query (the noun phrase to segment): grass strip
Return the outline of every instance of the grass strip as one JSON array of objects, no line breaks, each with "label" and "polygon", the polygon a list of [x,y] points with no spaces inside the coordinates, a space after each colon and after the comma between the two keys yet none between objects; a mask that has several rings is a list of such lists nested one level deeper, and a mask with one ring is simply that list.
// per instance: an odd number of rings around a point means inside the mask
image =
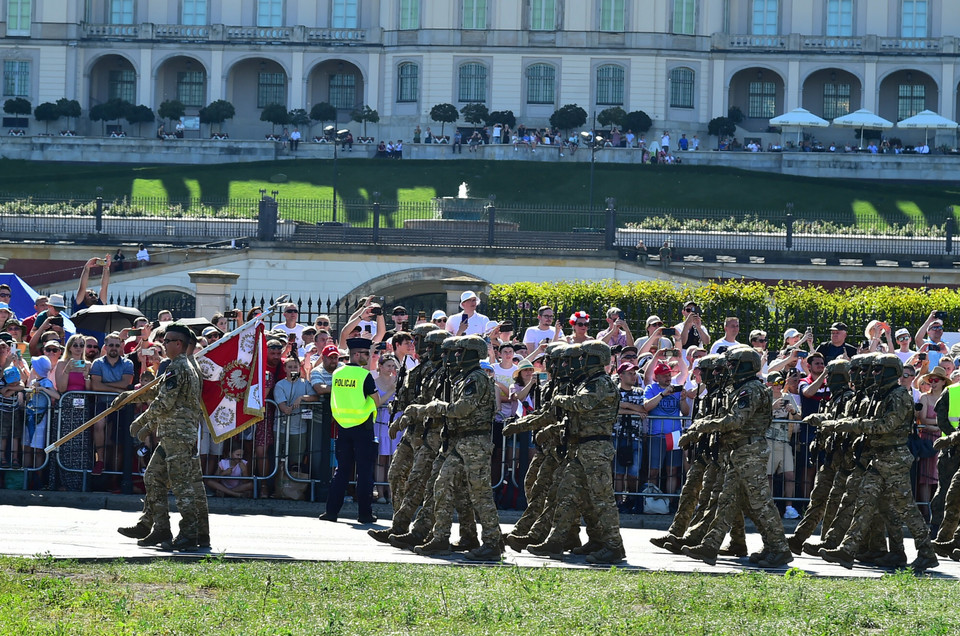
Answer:
[{"label": "grass strip", "polygon": [[960,628],[956,582],[900,572],[877,579],[813,578],[794,568],[783,575],[749,572],[726,576],[695,575],[619,570],[578,570],[547,568],[425,566],[400,564],[228,562],[214,556],[195,562],[160,560],[147,563],[81,563],[43,558],[0,558],[0,629],[4,633],[57,634],[372,634],[376,633],[483,634],[807,634],[955,634]]}]

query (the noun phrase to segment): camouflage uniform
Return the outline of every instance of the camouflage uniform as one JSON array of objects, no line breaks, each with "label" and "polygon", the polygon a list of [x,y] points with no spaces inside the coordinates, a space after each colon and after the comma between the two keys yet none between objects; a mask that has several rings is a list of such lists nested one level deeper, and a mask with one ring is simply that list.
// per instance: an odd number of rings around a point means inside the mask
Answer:
[{"label": "camouflage uniform", "polygon": [[174,493],[181,516],[180,536],[196,540],[209,531],[208,511],[199,458],[195,456],[198,425],[202,417],[200,401],[200,375],[196,362],[190,355],[182,354],[172,360],[166,370],[166,377],[161,383],[156,397],[147,410],[131,423],[131,430],[139,431],[138,437],[145,438],[148,433],[154,432],[159,440],[158,447],[151,457],[144,475],[146,494],[141,524],[153,521],[155,530],[169,529],[168,486]]},{"label": "camouflage uniform", "polygon": [[[496,403],[493,382],[479,366],[474,366],[454,384],[452,399],[448,402],[436,400],[425,407],[423,415],[446,418],[449,441],[449,451],[444,458],[434,488],[435,505],[432,543],[438,544],[448,543],[453,521],[454,501],[462,497],[465,491],[481,523],[483,548],[502,554],[502,540],[498,514],[493,498],[491,486],[491,460],[493,445],[490,435]],[[486,343],[477,336],[467,336],[459,340],[459,348],[455,350],[463,368],[468,368],[486,352]]]},{"label": "camouflage uniform", "polygon": [[609,346],[593,341],[581,344],[587,378],[577,389],[576,394],[555,396],[550,405],[565,410],[570,420],[567,455],[568,460],[557,488],[559,498],[551,532],[544,544],[538,544],[540,551],[563,551],[571,527],[578,527],[581,513],[588,525],[597,527],[600,533],[594,538],[599,550],[588,555],[588,562],[618,562],[624,557],[619,522],[619,514],[614,497],[612,467],[615,453],[612,441],[613,427],[617,419],[620,400],[619,389],[602,367],[610,360]]},{"label": "camouflage uniform", "polygon": [[764,556],[757,560],[762,567],[772,567],[781,565],[792,560],[778,512],[773,502],[766,473],[768,450],[765,434],[772,421],[772,398],[770,390],[755,377],[760,368],[759,355],[754,350],[745,348],[728,353],[728,358],[735,369],[734,374],[735,384],[729,394],[728,410],[726,415],[704,421],[695,432],[702,434],[716,430],[722,433],[724,450],[721,455],[723,466],[723,483],[713,524],[700,545],[683,549],[684,554],[710,563],[715,561],[723,539],[731,529],[735,519],[745,509],[756,524],[764,542]]},{"label": "camouflage uniform", "polygon": [[819,554],[827,560],[851,567],[869,524],[875,525],[875,515],[882,500],[888,501],[891,509],[902,516],[913,536],[919,555],[912,567],[923,570],[936,565],[937,560],[929,540],[929,529],[916,506],[912,493],[909,472],[914,459],[906,446],[907,437],[912,429],[914,412],[912,396],[908,390],[896,383],[902,372],[902,363],[894,354],[883,354],[877,358],[872,372],[881,379],[878,383],[878,400],[866,418],[861,420],[846,419],[832,426],[835,430],[861,432],[869,436],[871,456],[862,482],[851,525],[837,549],[822,549]]},{"label": "camouflage uniform", "polygon": [[[952,484],[955,479],[960,483],[960,478],[956,477],[960,463],[960,450],[951,443],[939,453],[937,465],[938,469],[938,485],[935,493],[930,503],[931,519],[931,527],[936,531],[941,527],[945,514],[945,502]],[[949,390],[944,390],[935,407],[938,424],[943,435],[950,436],[958,430],[948,417],[949,405]],[[951,505],[956,508],[960,503],[960,486],[958,484],[958,490],[953,499]],[[960,514],[959,510],[958,512],[951,515]],[[938,542],[940,537],[938,532]]]}]

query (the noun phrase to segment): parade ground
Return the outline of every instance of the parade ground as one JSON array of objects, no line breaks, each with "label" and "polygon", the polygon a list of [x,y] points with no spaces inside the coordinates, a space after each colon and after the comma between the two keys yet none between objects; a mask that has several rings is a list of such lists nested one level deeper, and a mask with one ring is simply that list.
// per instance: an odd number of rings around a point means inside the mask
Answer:
[{"label": "parade ground", "polygon": [[[3,555],[78,560],[112,560],[197,559],[213,555],[223,560],[295,562],[361,562],[365,563],[477,565],[458,554],[442,557],[424,557],[377,542],[367,535],[367,529],[389,527],[389,506],[377,506],[381,520],[366,526],[355,522],[355,507],[347,503],[338,523],[319,521],[314,513],[322,512],[323,505],[275,500],[242,501],[210,500],[211,550],[189,553],[172,553],[137,546],[135,541],[117,534],[116,527],[135,525],[142,498],[94,493],[12,493],[5,491],[0,508],[0,533],[4,537],[0,551]],[[648,539],[664,534],[670,520],[668,516],[640,515],[623,517],[622,534],[628,559],[615,567],[626,570],[684,573],[729,574],[757,569],[746,558],[720,557],[715,567],[656,548]],[[795,568],[810,576],[877,578],[890,571],[856,564],[852,570],[803,554],[787,566],[767,571],[778,574]],[[506,549],[502,565],[529,568],[549,567],[606,569],[610,566],[590,566],[582,556],[567,556],[563,561]],[[928,576],[950,580],[960,579],[960,563],[941,557],[939,566],[928,572]],[[752,552],[761,550],[760,537],[748,523],[747,545]],[[503,534],[509,532],[519,513],[505,510],[501,515]],[[916,555],[911,539],[906,539],[907,556],[911,561]],[[172,524],[175,529],[180,516],[172,513]],[[789,535],[796,522],[786,522]],[[459,535],[455,525],[452,540]],[[35,505],[23,506],[32,500]]]}]

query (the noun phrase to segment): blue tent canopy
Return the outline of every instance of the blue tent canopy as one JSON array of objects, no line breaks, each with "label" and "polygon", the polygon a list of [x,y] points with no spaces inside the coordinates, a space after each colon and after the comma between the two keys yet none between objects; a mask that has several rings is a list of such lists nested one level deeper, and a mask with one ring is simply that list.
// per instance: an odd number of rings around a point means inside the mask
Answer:
[{"label": "blue tent canopy", "polygon": [[[36,299],[40,294],[16,274],[0,272],[0,284],[6,283],[11,289],[11,297],[10,306],[17,318],[21,320],[36,314],[34,304]],[[76,328],[70,319],[62,312],[64,316],[64,331],[69,334],[76,333]]]}]

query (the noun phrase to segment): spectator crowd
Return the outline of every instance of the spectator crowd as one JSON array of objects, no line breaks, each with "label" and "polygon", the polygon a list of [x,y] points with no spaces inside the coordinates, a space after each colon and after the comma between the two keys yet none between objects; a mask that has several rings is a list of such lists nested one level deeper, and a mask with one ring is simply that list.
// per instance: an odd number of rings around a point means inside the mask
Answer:
[{"label": "spectator crowd", "polygon": [[[763,359],[762,378],[772,390],[774,424],[766,434],[770,453],[767,471],[785,518],[797,518],[813,485],[818,459],[809,449],[816,431],[801,420],[830,399],[824,366],[832,360],[870,351],[894,353],[905,363],[901,383],[913,392],[918,436],[932,441],[941,435],[933,407],[942,391],[960,380],[960,346],[944,343],[944,313],[932,312],[916,332],[875,320],[853,331],[841,321],[831,324],[827,338],[819,343],[811,327],[798,325],[779,334],[743,329],[736,315],[723,319],[723,333],[711,334],[704,324],[701,307],[691,300],[676,317],[628,316],[616,306],[595,317],[582,310],[561,318],[550,305],[537,309],[537,322],[521,332],[511,320],[491,319],[480,311],[481,300],[473,290],[461,294],[459,310],[449,315],[441,308],[411,316],[402,305],[388,310],[374,296],[363,299],[338,330],[328,314],[303,323],[296,303],[285,304],[268,318],[265,365],[268,408],[264,421],[221,443],[215,443],[203,425],[199,448],[209,496],[305,498],[311,481],[330,476],[328,399],[333,372],[346,361],[346,341],[358,337],[370,339],[369,366],[381,395],[392,395],[406,373],[419,363],[411,329],[427,321],[455,335],[481,335],[488,343],[488,358],[481,364],[495,384],[499,404],[491,430],[495,444],[492,486],[501,507],[523,507],[523,479],[535,447],[529,433],[505,439],[499,432],[506,420],[532,412],[538,405],[539,390],[549,379],[544,357],[550,342],[580,343],[595,339],[609,344],[613,352],[608,369],[621,392],[620,414],[614,433],[615,488],[621,512],[668,512],[687,468],[687,459],[675,442],[696,412],[705,389],[698,363],[705,356],[743,344],[755,348]],[[21,291],[0,284],[0,467],[7,487],[120,490],[128,478],[134,491],[154,443],[131,440],[127,427],[140,407],[125,407],[47,456],[44,449],[55,440],[107,409],[117,394],[150,382],[164,372],[162,334],[173,317],[169,311],[132,320],[131,326],[105,333],[69,332],[69,316],[86,307],[103,304],[110,266],[97,258],[86,263],[71,312],[59,293],[35,298],[31,315],[15,316],[10,296]],[[375,498],[382,504],[391,500],[386,473],[398,442],[387,433],[397,414],[389,401],[379,407],[375,422],[378,455]],[[245,313],[235,309],[216,314],[195,327],[204,348],[264,310],[257,307]],[[928,503],[937,482],[937,455],[915,461],[917,503]],[[88,289],[91,268],[104,267],[100,294]],[[629,326],[642,320],[643,330],[635,334]]]}]

